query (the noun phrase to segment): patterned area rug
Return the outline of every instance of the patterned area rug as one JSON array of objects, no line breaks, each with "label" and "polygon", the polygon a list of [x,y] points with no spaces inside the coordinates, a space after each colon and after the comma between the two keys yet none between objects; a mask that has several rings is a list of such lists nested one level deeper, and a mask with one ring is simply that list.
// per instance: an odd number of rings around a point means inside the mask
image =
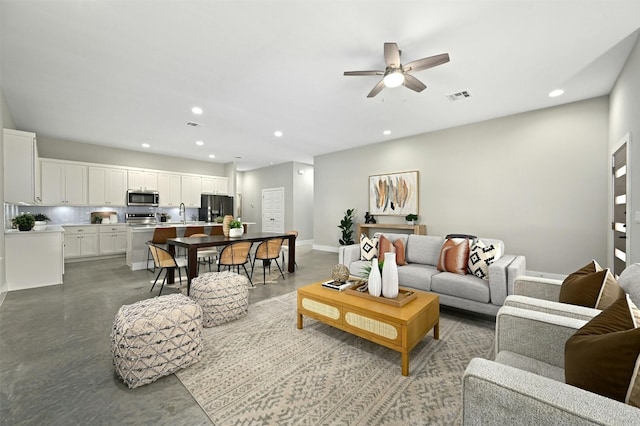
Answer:
[{"label": "patterned area rug", "polygon": [[213,328],[204,329],[203,336],[204,347],[203,358],[200,362],[175,374],[216,425],[245,424],[275,424],[317,425],[338,424],[361,425],[384,424],[392,425],[461,424],[461,379],[464,370],[472,357],[486,357],[491,351],[494,333],[493,322],[468,318],[448,313],[441,313],[440,332],[441,339],[436,342],[429,333],[411,352],[409,377],[401,376],[399,353],[305,317],[303,330],[296,329],[296,292],[250,305],[248,316],[237,321]]}]

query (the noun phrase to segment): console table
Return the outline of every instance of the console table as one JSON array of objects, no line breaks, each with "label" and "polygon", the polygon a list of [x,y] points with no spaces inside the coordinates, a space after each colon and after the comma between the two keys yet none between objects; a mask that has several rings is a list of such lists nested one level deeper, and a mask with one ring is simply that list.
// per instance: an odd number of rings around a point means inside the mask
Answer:
[{"label": "console table", "polygon": [[369,230],[372,229],[403,230],[413,231],[412,233],[420,235],[426,235],[426,225],[422,225],[392,224],[385,224],[378,223],[374,224],[357,224],[357,239],[358,243],[362,234],[369,236]]}]

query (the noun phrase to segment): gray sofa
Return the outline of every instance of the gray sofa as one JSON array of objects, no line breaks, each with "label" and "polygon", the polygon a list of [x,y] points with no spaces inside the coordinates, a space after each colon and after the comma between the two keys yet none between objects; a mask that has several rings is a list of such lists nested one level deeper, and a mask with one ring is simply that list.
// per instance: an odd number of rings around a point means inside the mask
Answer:
[{"label": "gray sofa", "polygon": [[[437,293],[441,299],[439,304],[495,316],[507,296],[512,293],[515,277],[524,274],[526,265],[524,256],[519,256],[504,254],[504,242],[495,239],[479,238],[487,245],[495,244],[502,256],[489,266],[489,280],[484,280],[473,275],[462,275],[438,271],[437,266],[439,256],[445,237],[426,235],[382,233],[392,244],[397,239],[402,239],[405,246],[405,255],[408,265],[398,267],[399,282],[401,286]],[[339,263],[346,265],[353,276],[364,276],[364,267],[372,262],[361,260],[360,244],[339,247]]]}]

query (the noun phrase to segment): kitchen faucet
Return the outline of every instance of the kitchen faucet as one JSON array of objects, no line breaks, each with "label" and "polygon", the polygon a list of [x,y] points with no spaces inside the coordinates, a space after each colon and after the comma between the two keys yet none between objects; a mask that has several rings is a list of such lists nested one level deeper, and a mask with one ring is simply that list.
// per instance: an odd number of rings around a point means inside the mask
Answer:
[{"label": "kitchen faucet", "polygon": [[184,203],[180,203],[179,210],[179,215],[182,216],[182,224],[186,224],[186,208]]}]

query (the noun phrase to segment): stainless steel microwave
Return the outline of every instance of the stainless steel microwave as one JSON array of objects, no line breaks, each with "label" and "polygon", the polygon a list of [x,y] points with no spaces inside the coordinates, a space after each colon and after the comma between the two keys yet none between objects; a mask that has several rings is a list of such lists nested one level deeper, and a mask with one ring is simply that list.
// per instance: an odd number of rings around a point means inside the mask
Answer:
[{"label": "stainless steel microwave", "polygon": [[127,192],[127,206],[142,206],[157,207],[159,204],[159,193],[156,191],[135,191],[131,190]]}]

